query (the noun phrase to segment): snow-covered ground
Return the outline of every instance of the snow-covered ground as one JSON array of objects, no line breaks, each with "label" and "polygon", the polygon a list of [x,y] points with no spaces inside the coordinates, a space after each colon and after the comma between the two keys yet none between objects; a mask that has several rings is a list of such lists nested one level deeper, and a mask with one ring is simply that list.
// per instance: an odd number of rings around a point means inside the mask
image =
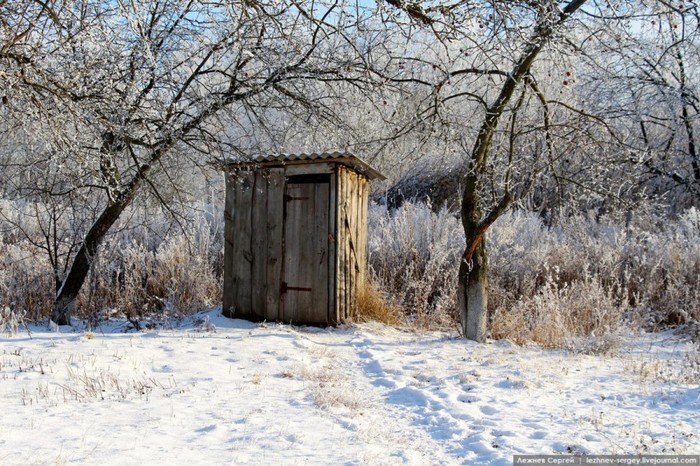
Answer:
[{"label": "snow-covered ground", "polygon": [[59,333],[32,326],[31,338],[26,332],[0,336],[0,465],[56,464],[145,465],[282,464],[352,465],[357,464],[512,464],[512,454],[567,453],[700,453],[700,407],[698,346],[667,333],[626,337],[616,353],[602,357],[535,348],[520,348],[506,342],[474,344],[443,333],[410,333],[376,324],[330,329],[255,324],[224,318],[215,310],[193,316],[176,329],[123,333],[124,321],[91,332]]}]

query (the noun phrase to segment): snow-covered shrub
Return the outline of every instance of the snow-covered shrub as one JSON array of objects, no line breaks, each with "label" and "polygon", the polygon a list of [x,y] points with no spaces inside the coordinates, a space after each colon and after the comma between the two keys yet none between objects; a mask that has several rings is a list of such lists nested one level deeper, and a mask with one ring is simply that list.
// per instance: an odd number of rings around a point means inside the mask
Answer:
[{"label": "snow-covered shrub", "polygon": [[370,281],[376,286],[390,295],[394,303],[402,308],[405,316],[426,327],[453,325],[456,314],[456,291],[459,260],[464,243],[464,236],[458,218],[447,209],[433,210],[429,204],[405,202],[401,207],[391,210],[382,205],[371,205],[369,211],[368,256]]},{"label": "snow-covered shrub", "polygon": [[209,252],[212,239],[209,235],[208,229],[198,229],[190,232],[190,235],[179,235],[162,243],[155,254],[156,261],[152,276],[149,280],[149,284],[154,295],[158,296],[165,303],[166,308],[189,312],[213,306],[221,300],[221,292],[220,279],[215,274],[211,264]]},{"label": "snow-covered shrub", "polygon": [[[201,204],[193,206],[189,218],[179,219],[179,226],[161,213],[138,206],[132,207],[115,226],[92,260],[90,272],[79,296],[74,314],[79,317],[100,318],[117,314],[124,314],[135,319],[141,316],[167,313],[172,316],[213,306],[220,302],[223,265],[223,213],[218,211],[220,207]],[[0,206],[3,214],[0,218],[0,308],[8,308],[18,312],[24,312],[28,321],[48,318],[56,291],[54,273],[47,252],[40,247],[42,231],[39,217],[21,214],[28,208],[30,213],[36,210],[14,201],[2,200]],[[62,232],[62,239],[70,238],[70,232]]]},{"label": "snow-covered shrub", "polygon": [[14,312],[22,313],[30,320],[40,319],[49,313],[55,294],[55,285],[51,268],[45,256],[38,252],[33,245],[17,241],[11,244],[4,243],[0,237],[0,308],[10,309]]},{"label": "snow-covered shrub", "polygon": [[520,344],[534,342],[545,347],[568,348],[582,352],[607,352],[611,350],[610,344],[616,341],[614,337],[622,324],[625,306],[619,304],[604,290],[598,277],[589,275],[585,280],[559,285],[552,275],[541,288],[533,296],[523,296],[510,307],[500,307],[495,310],[492,317],[491,328],[492,336],[497,339],[506,338]]},{"label": "snow-covered shrub", "polygon": [[12,310],[9,306],[0,307],[0,333],[6,333],[10,335],[15,335],[19,330],[22,325],[25,325],[24,318],[25,312]]},{"label": "snow-covered shrub", "polygon": [[90,284],[83,293],[84,307],[125,314],[133,320],[143,316],[159,316],[170,318],[214,306],[221,301],[223,241],[221,230],[210,222],[211,217],[200,212],[193,215],[183,229],[174,229],[155,239],[148,231],[124,233],[113,236],[103,248],[93,264]]},{"label": "snow-covered shrub", "polygon": [[[494,224],[487,235],[489,255],[489,304],[492,335],[497,338],[508,338],[518,342],[535,341],[547,346],[567,347],[586,352],[606,352],[615,344],[620,327],[627,324],[639,324],[648,329],[660,328],[670,325],[698,326],[700,319],[700,213],[692,208],[676,220],[666,219],[666,223],[656,226],[651,215],[629,215],[626,219],[606,218],[584,213],[560,219],[554,226],[547,226],[537,214],[515,210],[505,215]],[[371,205],[369,219],[369,258],[371,282],[408,317],[425,326],[452,325],[456,320],[456,293],[458,261],[464,247],[464,235],[457,215],[444,209],[436,212],[428,204],[407,202],[395,211],[380,205]]]},{"label": "snow-covered shrub", "polygon": [[[565,310],[568,315],[597,302],[610,318],[604,319],[607,329],[602,332],[611,335],[623,322],[623,316],[647,329],[663,328],[670,325],[697,326],[700,316],[700,224],[698,211],[692,208],[675,221],[666,219],[666,223],[656,226],[644,215],[625,222],[582,214],[563,219],[555,227],[546,227],[536,215],[523,212],[512,212],[499,219],[489,232],[490,262],[490,307],[492,311],[494,336],[521,340],[526,337],[542,343],[568,340],[562,336],[561,311]],[[571,338],[577,338],[591,331],[601,336],[601,329],[592,329],[587,319],[577,318],[577,329],[569,328]],[[550,335],[542,335],[541,321],[550,322]],[[543,316],[551,311],[553,318],[533,320],[533,316]],[[535,312],[531,306],[541,306]]]},{"label": "snow-covered shrub", "polygon": [[641,312],[646,327],[663,327],[671,325],[697,326],[700,321],[700,211],[692,207],[675,222],[669,222],[656,230],[647,230],[635,225],[631,230],[631,237],[626,249],[625,272],[627,282],[628,298]]}]

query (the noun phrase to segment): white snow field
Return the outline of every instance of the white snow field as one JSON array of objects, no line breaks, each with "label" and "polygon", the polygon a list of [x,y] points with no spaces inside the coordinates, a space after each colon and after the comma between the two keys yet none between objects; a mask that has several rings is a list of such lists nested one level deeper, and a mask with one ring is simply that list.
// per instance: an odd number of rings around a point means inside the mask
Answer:
[{"label": "white snow field", "polygon": [[412,333],[376,324],[326,329],[273,324],[261,325],[223,318],[213,309],[188,319],[175,329],[124,333],[126,322],[115,322],[91,332],[52,332],[40,327],[0,338],[0,465],[64,464],[115,465],[307,465],[403,464],[418,465],[488,464],[510,465],[514,454],[567,453],[653,453],[700,454],[700,362],[697,345],[669,333],[626,336],[616,353],[607,356],[574,354],[556,350],[517,347],[507,342],[475,344],[444,333]]}]

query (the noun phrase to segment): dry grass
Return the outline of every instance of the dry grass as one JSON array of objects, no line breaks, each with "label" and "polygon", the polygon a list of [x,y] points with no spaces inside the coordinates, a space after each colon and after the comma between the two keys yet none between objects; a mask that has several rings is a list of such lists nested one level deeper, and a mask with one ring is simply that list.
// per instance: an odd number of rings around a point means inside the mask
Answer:
[{"label": "dry grass", "polygon": [[[615,330],[629,324],[651,330],[680,325],[692,333],[700,320],[700,211],[690,208],[685,214],[659,228],[652,217],[635,214],[633,222],[582,214],[561,219],[558,225],[548,226],[535,214],[524,212],[509,213],[494,224],[488,235],[489,261],[489,310],[495,338],[509,338],[520,343],[535,342],[554,347],[573,347],[586,352],[607,352],[615,347]],[[383,206],[372,206],[370,210],[369,237],[370,278],[373,284],[399,308],[402,319],[418,328],[454,328],[457,322],[456,297],[458,260],[464,246],[464,235],[457,216],[445,210],[434,211],[429,204],[405,203],[399,209],[389,210]],[[368,299],[369,314],[375,309],[383,321],[384,305]]]},{"label": "dry grass", "polygon": [[[306,351],[314,364],[305,364],[294,371],[298,378],[306,382],[306,386],[316,406],[324,410],[340,409],[358,414],[367,403],[355,386],[354,382],[342,368],[335,352],[324,346],[310,346]],[[283,373],[281,377],[290,377]]]},{"label": "dry grass", "polygon": [[322,409],[327,410],[333,408],[343,408],[353,412],[358,412],[366,405],[357,392],[355,392],[350,384],[338,382],[320,382],[320,383],[312,385],[310,389],[315,405]]},{"label": "dry grass", "polygon": [[26,325],[25,320],[26,311],[16,311],[7,306],[5,306],[0,308],[0,333],[6,333],[9,335],[14,335],[23,327],[29,331]]},{"label": "dry grass", "polygon": [[365,406],[365,402],[362,398],[349,379],[336,368],[330,365],[324,365],[324,366],[311,369],[307,368],[303,369],[300,373],[301,378],[309,383],[308,388],[315,405],[324,410],[337,409],[345,409],[353,412],[358,412]]},{"label": "dry grass", "polygon": [[616,334],[622,324],[622,319],[625,308],[616,304],[609,294],[605,292],[594,277],[590,277],[588,281],[560,287],[552,279],[533,297],[519,300],[512,307],[497,309],[492,318],[491,327],[492,337],[496,339],[508,339],[518,344],[533,342],[545,347],[571,349],[578,352],[595,353],[608,353],[614,350],[618,342]]},{"label": "dry grass", "polygon": [[[154,390],[168,392],[176,388],[177,384],[173,377],[163,380],[145,376],[122,377],[110,368],[78,369],[71,365],[75,356],[70,355],[66,367],[66,377],[59,382],[54,380],[55,374],[60,371],[57,360],[31,357],[26,356],[18,349],[11,353],[4,353],[0,363],[0,368],[11,369],[5,376],[32,373],[42,375],[42,380],[32,387],[26,386],[21,390],[20,397],[22,404],[27,405],[45,404],[53,406],[68,402],[122,401],[135,398],[148,400]],[[94,356],[77,355],[74,361],[94,367]]]},{"label": "dry grass", "polygon": [[700,346],[697,351],[686,352],[681,359],[667,359],[641,358],[630,360],[623,366],[625,371],[638,377],[641,382],[668,382],[694,385],[700,383]]},{"label": "dry grass", "polygon": [[[207,205],[192,206],[196,212],[178,230],[166,216],[142,212],[137,206],[125,214],[123,221],[143,225],[135,228],[125,224],[115,225],[113,234],[109,235],[93,260],[90,272],[78,298],[74,315],[95,320],[119,314],[128,316],[133,322],[153,316],[163,319],[177,318],[184,314],[214,306],[221,302],[222,263],[223,253],[222,215],[206,213]],[[0,305],[0,309],[11,308],[16,315],[24,315],[28,321],[48,318],[55,296],[55,285],[51,266],[46,252],[33,245],[42,243],[35,239],[29,240],[0,219]],[[40,234],[41,229],[35,216],[18,216],[15,222],[20,222],[25,235]],[[0,200],[3,213],[22,210],[23,206]],[[70,237],[71,233],[64,230],[63,237]],[[68,253],[60,249],[59,254]]]},{"label": "dry grass", "polygon": [[357,304],[358,310],[358,319],[361,321],[375,321],[384,323],[388,325],[400,325],[403,321],[402,311],[400,307],[390,302],[387,296],[370,283],[366,282],[364,287],[358,294]]},{"label": "dry grass", "polygon": [[42,319],[49,314],[55,295],[55,286],[51,278],[52,274],[50,265],[42,253],[26,242],[18,242],[11,244],[6,244],[0,234],[0,309],[10,309],[15,315],[23,313],[29,321]]},{"label": "dry grass", "polygon": [[495,338],[504,335],[519,341],[540,341],[544,344],[558,346],[583,336],[604,338],[625,324],[651,331],[679,325],[691,334],[700,318],[700,211],[690,208],[684,215],[660,228],[640,214],[634,221],[626,224],[614,219],[596,219],[583,215],[563,219],[557,226],[547,228],[536,215],[524,213],[512,213],[496,222],[490,233],[490,306],[494,323],[493,332]]},{"label": "dry grass", "polygon": [[109,372],[100,372],[94,375],[88,375],[87,373],[71,372],[69,381],[51,386],[45,382],[39,382],[34,390],[22,389],[21,396],[23,405],[30,405],[44,403],[51,405],[56,405],[61,402],[73,401],[82,403],[96,401],[107,401],[116,400],[121,401],[136,398],[148,400],[154,389],[167,390],[176,387],[173,378],[163,382],[151,377],[147,378],[120,379],[117,374]]},{"label": "dry grass", "polygon": [[389,210],[384,206],[372,205],[369,214],[369,275],[372,283],[384,293],[391,295],[392,303],[399,308],[404,321],[408,321],[421,328],[454,328],[457,321],[456,302],[457,274],[461,250],[464,246],[463,234],[458,218],[451,212],[444,208],[434,212],[429,204],[407,202],[395,210]]}]

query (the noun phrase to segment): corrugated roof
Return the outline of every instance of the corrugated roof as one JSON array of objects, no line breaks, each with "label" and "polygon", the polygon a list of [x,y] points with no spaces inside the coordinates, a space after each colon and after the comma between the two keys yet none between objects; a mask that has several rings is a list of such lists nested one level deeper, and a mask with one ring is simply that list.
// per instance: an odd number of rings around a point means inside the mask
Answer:
[{"label": "corrugated roof", "polygon": [[287,153],[264,155],[258,156],[250,160],[240,161],[233,161],[226,164],[230,167],[251,165],[252,164],[259,164],[267,166],[278,163],[282,165],[289,162],[301,162],[305,161],[316,162],[330,160],[341,163],[352,168],[357,171],[364,174],[370,179],[386,179],[385,177],[360,158],[348,152],[332,151],[333,152],[293,153]]}]

